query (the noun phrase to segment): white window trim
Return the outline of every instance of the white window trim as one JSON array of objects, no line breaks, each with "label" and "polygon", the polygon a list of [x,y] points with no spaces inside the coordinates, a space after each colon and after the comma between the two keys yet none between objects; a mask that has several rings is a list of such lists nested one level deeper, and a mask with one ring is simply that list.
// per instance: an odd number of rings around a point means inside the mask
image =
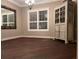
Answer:
[{"label": "white window trim", "polygon": [[[28,31],[49,31],[49,8],[43,8],[44,9],[30,10],[27,12],[28,13],[27,22],[28,22],[27,25],[28,26]],[[40,21],[40,22],[47,22],[47,29],[39,29],[38,24],[37,24],[37,29],[30,29],[30,24],[29,23],[30,23],[30,20],[29,20],[29,14],[30,12],[37,12],[37,20],[39,20],[39,13],[38,13],[39,11],[44,11],[44,10],[47,10],[47,21]],[[38,22],[38,21],[37,21]]]}]

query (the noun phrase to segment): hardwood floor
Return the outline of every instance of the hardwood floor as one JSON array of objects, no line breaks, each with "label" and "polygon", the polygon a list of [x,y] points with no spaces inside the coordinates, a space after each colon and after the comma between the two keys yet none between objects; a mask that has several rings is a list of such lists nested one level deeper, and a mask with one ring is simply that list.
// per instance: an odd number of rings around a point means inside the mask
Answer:
[{"label": "hardwood floor", "polygon": [[36,39],[30,38],[17,38],[19,39],[10,40],[1,42],[1,52],[2,50],[1,55],[1,59],[76,59],[76,44],[69,44],[65,45],[64,42],[57,40],[52,41],[54,40],[42,39],[34,38]]}]

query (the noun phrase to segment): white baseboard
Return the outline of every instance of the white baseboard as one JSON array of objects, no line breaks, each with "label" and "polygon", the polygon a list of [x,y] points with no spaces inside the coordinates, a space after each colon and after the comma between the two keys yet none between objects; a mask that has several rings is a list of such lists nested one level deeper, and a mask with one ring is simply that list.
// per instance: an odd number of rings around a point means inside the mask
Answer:
[{"label": "white baseboard", "polygon": [[21,36],[17,36],[5,38],[0,41],[2,41],[14,39],[22,37],[33,38],[46,38],[55,39],[55,37],[45,36],[27,36],[23,35]]},{"label": "white baseboard", "polygon": [[56,37],[44,36],[20,36],[23,37],[34,38],[47,38],[54,39]]},{"label": "white baseboard", "polygon": [[22,36],[13,36],[15,37],[10,37],[1,39],[1,41],[11,40],[12,39],[20,38]]}]

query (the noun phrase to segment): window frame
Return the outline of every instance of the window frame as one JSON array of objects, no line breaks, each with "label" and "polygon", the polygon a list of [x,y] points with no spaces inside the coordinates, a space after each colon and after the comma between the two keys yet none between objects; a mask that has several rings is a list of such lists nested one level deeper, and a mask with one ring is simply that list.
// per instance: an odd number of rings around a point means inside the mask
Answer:
[{"label": "window frame", "polygon": [[[11,8],[4,5],[1,5],[1,8],[3,8],[7,10],[9,10],[13,12],[14,12],[14,26],[3,26],[2,27],[3,23],[1,23],[1,28],[2,30],[11,29],[17,29],[16,20],[16,10]],[[1,19],[4,19],[2,17],[2,16],[1,14]],[[6,21],[6,23],[7,23],[7,22]],[[2,20],[2,21],[3,21],[3,20]]]},{"label": "window frame", "polygon": [[[2,14],[1,16],[3,20],[3,16],[6,15],[7,17],[7,22],[5,22],[7,25],[8,27],[10,23],[15,23],[13,22],[9,22],[9,15],[14,14],[12,13],[8,13],[6,14]],[[2,19],[2,25],[1,25],[2,27],[4,23]]]},{"label": "window frame", "polygon": [[[43,9],[31,10],[30,10],[27,12],[28,14],[27,20],[28,24],[27,22],[28,27],[28,31],[49,31],[49,8],[45,8]],[[31,12],[36,12],[37,14],[37,22],[36,20],[37,25],[37,29],[30,29],[30,21],[31,23],[30,19],[30,15],[29,17],[30,13]],[[46,11],[47,9],[47,21],[39,21],[39,11]],[[47,22],[47,29],[39,29],[39,23],[42,22]]]}]

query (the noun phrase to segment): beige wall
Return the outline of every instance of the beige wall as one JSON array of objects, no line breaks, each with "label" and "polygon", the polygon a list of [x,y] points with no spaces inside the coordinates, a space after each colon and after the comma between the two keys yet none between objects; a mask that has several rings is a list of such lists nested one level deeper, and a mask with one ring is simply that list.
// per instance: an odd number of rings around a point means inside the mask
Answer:
[{"label": "beige wall", "polygon": [[27,11],[26,7],[22,8],[22,17],[23,23],[22,28],[23,26],[24,35],[29,36],[41,36],[50,37],[54,37],[54,22],[55,24],[54,19],[54,8],[59,5],[63,3],[61,2],[54,2],[52,3],[48,3],[39,5],[33,6],[32,10],[42,9],[47,8],[49,8],[49,31],[28,31],[28,27],[27,22],[28,18],[27,20],[28,15],[27,17],[27,13],[28,9]]},{"label": "beige wall", "polygon": [[16,19],[17,25],[17,29],[12,29],[8,30],[10,29],[6,30],[8,29],[2,30],[1,31],[1,37],[2,39],[12,37],[21,35],[21,8],[16,6],[17,5],[15,5],[11,3],[6,0],[2,0],[1,3],[1,4],[11,8],[16,10],[16,17],[17,15]]}]

